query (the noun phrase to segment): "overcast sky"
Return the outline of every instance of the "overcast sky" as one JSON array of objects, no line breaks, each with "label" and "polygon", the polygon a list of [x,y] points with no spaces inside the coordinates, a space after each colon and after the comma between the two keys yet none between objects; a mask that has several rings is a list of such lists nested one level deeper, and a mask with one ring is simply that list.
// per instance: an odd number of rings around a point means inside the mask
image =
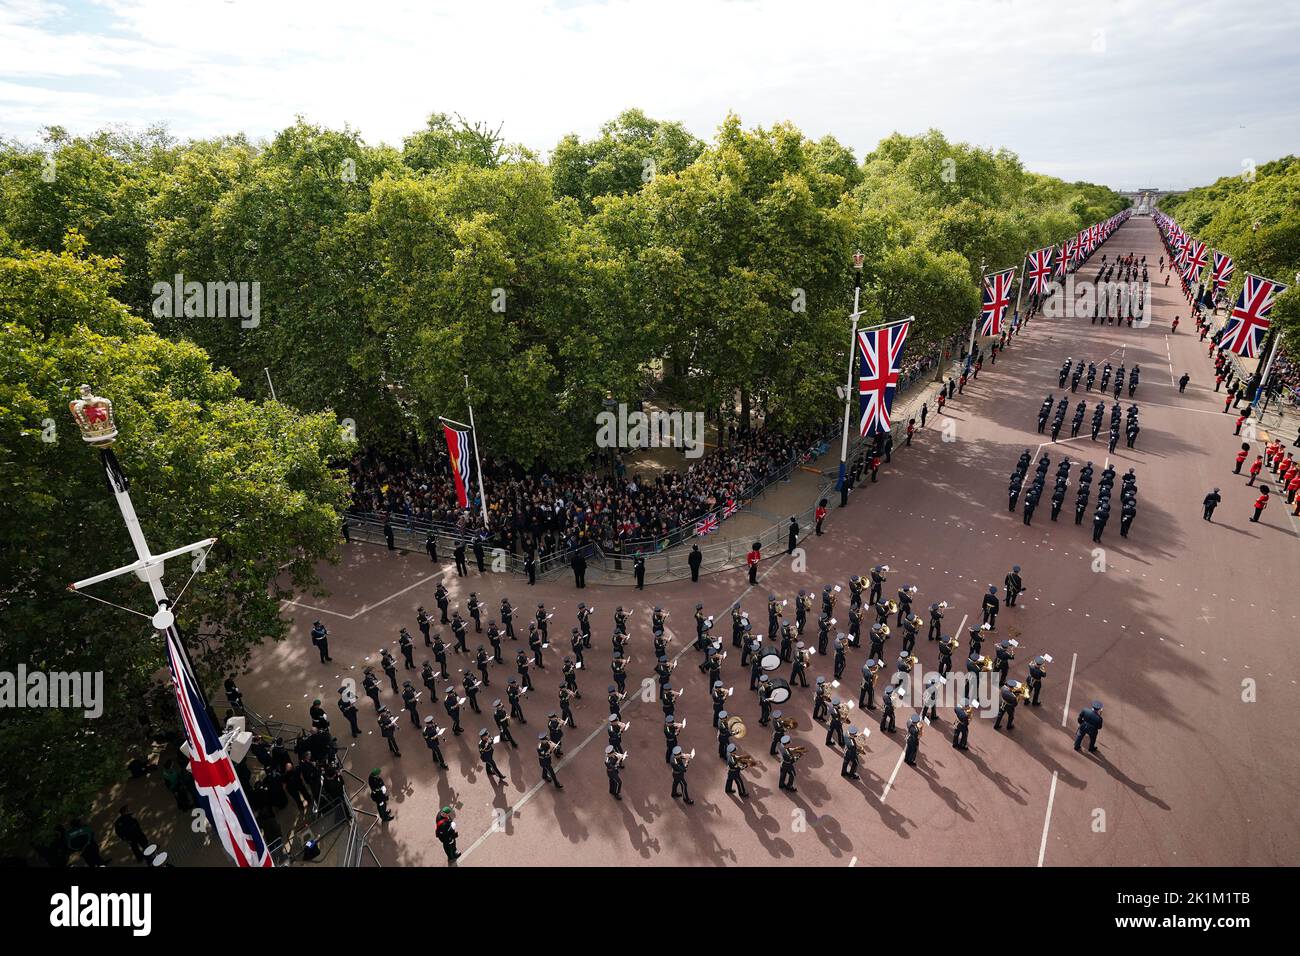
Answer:
[{"label": "overcast sky", "polygon": [[315,0],[0,0],[0,135],[34,141],[43,125],[61,125],[79,134],[110,124],[165,124],[180,138],[239,132],[266,138],[301,115],[318,124],[358,129],[367,141],[398,144],[434,110],[504,124],[504,136],[545,154],[565,132],[592,135],[604,121],[633,105],[658,118],[678,120],[707,140],[729,110],[751,127],[789,119],[813,138],[830,133],[862,155],[890,132],[917,133],[934,126],[953,139],[1012,149],[1032,170],[1124,188],[1194,186],[1300,149],[1300,5],[1270,0],[898,0],[853,3],[849,0],[552,0],[548,2]]}]

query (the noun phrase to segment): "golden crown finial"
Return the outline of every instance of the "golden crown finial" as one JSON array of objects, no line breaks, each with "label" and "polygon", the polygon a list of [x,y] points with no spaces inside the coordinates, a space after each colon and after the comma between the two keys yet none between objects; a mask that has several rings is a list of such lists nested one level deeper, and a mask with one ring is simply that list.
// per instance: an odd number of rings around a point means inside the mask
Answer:
[{"label": "golden crown finial", "polygon": [[112,445],[117,436],[112,403],[109,399],[94,395],[90,386],[83,383],[79,389],[79,398],[71,402],[69,406],[72,416],[79,426],[84,441],[96,447],[107,447]]}]

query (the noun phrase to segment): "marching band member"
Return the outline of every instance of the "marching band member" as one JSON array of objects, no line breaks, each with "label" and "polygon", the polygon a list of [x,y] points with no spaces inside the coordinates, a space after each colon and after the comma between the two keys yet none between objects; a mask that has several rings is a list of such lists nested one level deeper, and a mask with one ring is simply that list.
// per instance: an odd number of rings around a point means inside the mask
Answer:
[{"label": "marching band member", "polygon": [[953,733],[952,746],[958,750],[968,750],[968,736],[971,716],[979,702],[963,699],[954,710],[956,722]]},{"label": "marching band member", "polygon": [[907,725],[907,739],[904,757],[904,762],[911,766],[916,766],[916,760],[919,750],[919,743],[924,727],[921,715],[915,713],[909,717]]},{"label": "marching band member", "polygon": [[609,792],[616,799],[621,801],[621,770],[627,757],[627,753],[621,753],[612,744],[605,747],[605,766],[609,784]]}]

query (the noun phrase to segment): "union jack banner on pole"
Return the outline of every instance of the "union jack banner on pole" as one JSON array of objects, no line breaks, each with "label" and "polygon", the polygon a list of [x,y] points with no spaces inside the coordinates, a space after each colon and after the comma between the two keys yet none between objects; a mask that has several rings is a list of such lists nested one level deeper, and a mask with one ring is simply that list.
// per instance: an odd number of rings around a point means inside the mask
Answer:
[{"label": "union jack banner on pole", "polygon": [[1054,254],[1055,246],[1048,247],[1028,253],[1026,276],[1028,280],[1028,292],[1032,295],[1041,295],[1052,273],[1052,261]]},{"label": "union jack banner on pole", "polygon": [[717,530],[719,525],[719,520],[716,514],[712,513],[696,523],[694,531],[696,536],[705,536]]},{"label": "union jack banner on pole", "polygon": [[912,321],[910,318],[883,327],[858,332],[860,412],[860,436],[867,436],[889,431],[892,403],[899,381],[903,347]]},{"label": "union jack banner on pole", "polygon": [[451,469],[457,495],[458,505],[461,509],[468,507],[468,492],[470,477],[469,456],[470,458],[469,431],[455,428],[443,421],[444,433],[447,442]]},{"label": "union jack banner on pole", "polygon": [[1198,240],[1190,240],[1186,247],[1186,269],[1184,274],[1188,281],[1192,281],[1199,275],[1206,265],[1208,257],[1206,244]]},{"label": "union jack banner on pole", "polygon": [[1232,258],[1227,254],[1215,250],[1213,254],[1213,261],[1212,276],[1215,292],[1221,291],[1227,287],[1235,270]]},{"label": "union jack banner on pole", "polygon": [[1285,291],[1287,287],[1271,280],[1247,273],[1244,286],[1228,317],[1224,328],[1223,343],[1232,351],[1245,357],[1258,358],[1271,323],[1268,317],[1277,295]]},{"label": "union jack banner on pole", "polygon": [[173,626],[165,629],[167,655],[180,717],[184,727],[190,754],[189,766],[200,801],[227,854],[240,867],[272,867],[272,861],[234,766],[208,714],[205,704]]},{"label": "union jack banner on pole", "polygon": [[1063,251],[1064,257],[1069,266],[1073,266],[1077,264],[1079,249],[1078,239],[1068,239],[1064,244]]},{"label": "union jack banner on pole", "polygon": [[722,513],[722,517],[725,518],[729,517],[736,513],[739,507],[739,502],[733,499],[728,499]]},{"label": "union jack banner on pole", "polygon": [[995,336],[1001,333],[1003,320],[1011,302],[1010,289],[1014,280],[1015,267],[1000,272],[984,276],[983,285],[983,294],[981,336]]}]

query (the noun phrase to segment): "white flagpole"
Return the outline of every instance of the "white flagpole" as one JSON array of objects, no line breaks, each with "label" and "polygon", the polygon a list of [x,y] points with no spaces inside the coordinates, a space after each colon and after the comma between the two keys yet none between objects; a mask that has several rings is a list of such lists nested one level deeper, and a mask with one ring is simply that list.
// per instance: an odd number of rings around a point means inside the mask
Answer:
[{"label": "white flagpole", "polygon": [[1020,266],[1020,280],[1018,284],[1018,288],[1016,304],[1013,318],[1018,322],[1025,277],[1025,271],[1023,267],[1027,259],[1029,250],[1027,250],[1023,257]]},{"label": "white flagpole", "polygon": [[859,317],[861,278],[861,270],[864,260],[863,254],[858,250],[853,256],[853,264],[855,272],[854,298],[851,319],[851,328],[845,389],[845,399],[838,487],[843,501],[845,493],[848,434],[852,398],[855,390],[853,386],[853,368],[857,347],[857,328]]},{"label": "white flagpole", "polygon": [[469,380],[466,374],[464,378],[467,394],[466,399],[469,412],[470,426],[473,441],[478,477],[478,483],[480,491],[481,511],[485,529],[489,526],[487,507],[482,475],[482,469],[477,440],[477,431],[475,426],[472,405],[469,401],[468,396]]},{"label": "white flagpole", "polygon": [[[67,590],[79,592],[96,583],[132,573],[149,587],[155,606],[154,614],[150,615],[151,624],[178,648],[190,670],[203,705],[218,734],[222,728],[200,683],[186,647],[176,626],[172,603],[162,583],[166,559],[184,554],[203,555],[215,542],[216,538],[209,538],[157,555],[152,553],[145,538],[129,492],[129,483],[118,462],[111,446],[117,434],[108,400],[94,398],[88,386],[81,386],[81,401],[73,403],[74,414],[86,442],[99,449],[108,484],[121,513],[137,557],[133,563],[71,583]],[[84,409],[97,408],[101,417],[96,422],[84,416]],[[251,825],[265,847],[258,823],[252,821]],[[242,784],[236,776],[232,786],[242,789]]]}]

